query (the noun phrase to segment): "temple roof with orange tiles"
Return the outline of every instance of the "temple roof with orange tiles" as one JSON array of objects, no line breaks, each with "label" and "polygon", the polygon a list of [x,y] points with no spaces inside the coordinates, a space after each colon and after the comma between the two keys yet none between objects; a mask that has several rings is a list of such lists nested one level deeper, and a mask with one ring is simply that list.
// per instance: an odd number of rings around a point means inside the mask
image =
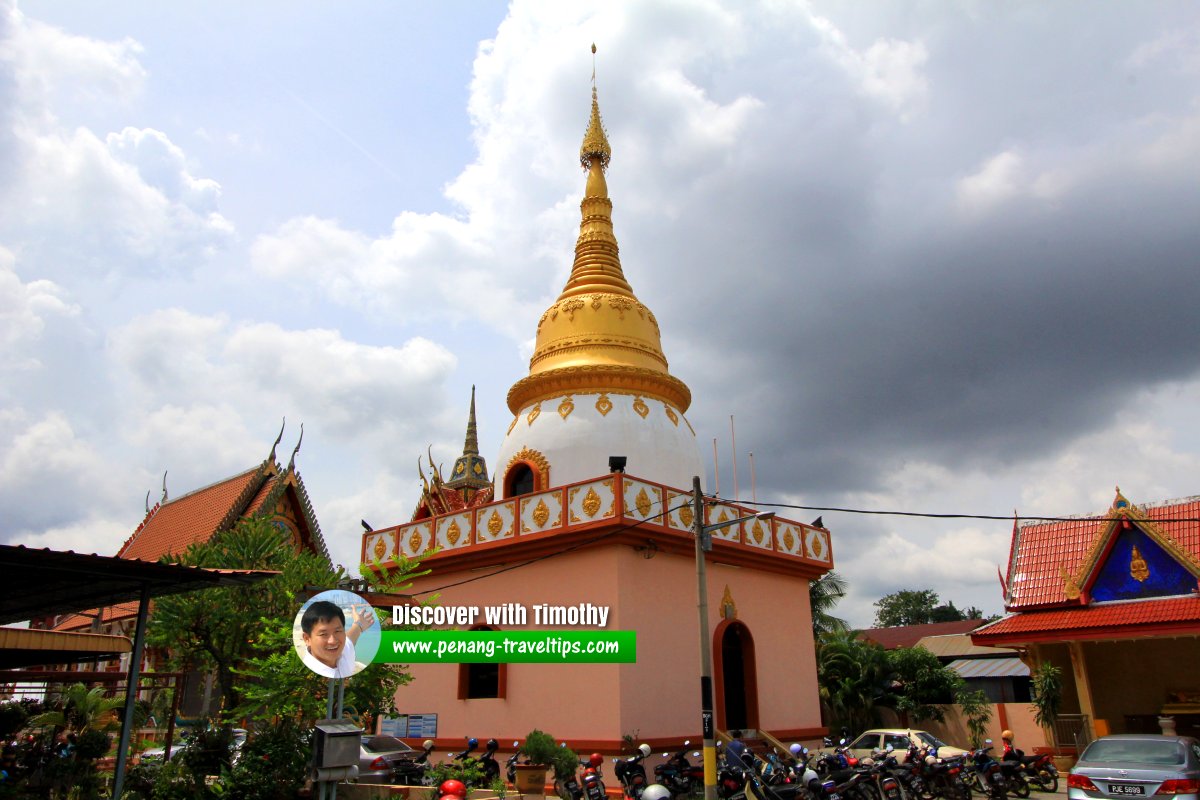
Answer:
[{"label": "temple roof with orange tiles", "polygon": [[[256,516],[266,518],[285,531],[297,546],[330,557],[306,489],[294,462],[299,442],[288,464],[282,467],[276,460],[278,437],[267,458],[254,467],[173,499],[168,499],[164,481],[163,496],[157,504],[147,509],[145,517],[117,552],[119,558],[155,562],[166,556],[180,555],[191,546],[209,541],[218,532],[230,529],[241,519]],[[59,630],[77,630],[91,626],[97,614],[93,611],[61,618],[54,627]],[[99,623],[104,624],[135,616],[136,603],[101,609]]]},{"label": "temple roof with orange tiles", "polygon": [[1110,509],[1098,516],[1030,522],[1014,528],[1004,591],[1008,616],[974,632],[972,639],[978,644],[1157,635],[1200,628],[1200,496],[1143,505],[1132,504],[1118,489]]}]

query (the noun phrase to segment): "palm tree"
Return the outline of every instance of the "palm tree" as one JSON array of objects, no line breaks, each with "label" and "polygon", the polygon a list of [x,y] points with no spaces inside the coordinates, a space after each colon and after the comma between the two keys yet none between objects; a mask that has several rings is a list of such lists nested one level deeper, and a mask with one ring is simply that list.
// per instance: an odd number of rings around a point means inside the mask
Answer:
[{"label": "palm tree", "polygon": [[814,636],[818,638],[823,634],[848,631],[850,627],[845,620],[832,615],[832,611],[836,605],[846,594],[847,582],[831,569],[818,580],[810,582],[809,594]]},{"label": "palm tree", "polygon": [[828,722],[831,730],[844,726],[853,731],[860,731],[873,725],[876,705],[891,705],[891,671],[888,665],[886,653],[878,644],[861,639],[852,630],[824,634],[818,641],[817,659],[819,696],[829,715]]},{"label": "palm tree", "polygon": [[118,709],[123,708],[125,702],[124,697],[106,697],[104,688],[96,687],[89,690],[83,683],[76,683],[63,691],[60,710],[46,712],[31,718],[30,724],[37,727],[55,727],[66,728],[78,733],[93,731],[107,732],[120,727]]}]

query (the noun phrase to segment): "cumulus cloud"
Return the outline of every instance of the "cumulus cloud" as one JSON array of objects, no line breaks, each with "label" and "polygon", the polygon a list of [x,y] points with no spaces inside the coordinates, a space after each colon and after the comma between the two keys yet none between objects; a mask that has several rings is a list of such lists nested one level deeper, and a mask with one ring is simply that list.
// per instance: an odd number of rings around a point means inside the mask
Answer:
[{"label": "cumulus cloud", "polygon": [[15,258],[11,252],[0,246],[0,369],[36,369],[42,365],[30,346],[40,338],[46,325],[47,318],[60,317],[77,317],[80,312],[79,306],[69,301],[64,290],[50,280],[37,280],[23,283],[14,270]]}]

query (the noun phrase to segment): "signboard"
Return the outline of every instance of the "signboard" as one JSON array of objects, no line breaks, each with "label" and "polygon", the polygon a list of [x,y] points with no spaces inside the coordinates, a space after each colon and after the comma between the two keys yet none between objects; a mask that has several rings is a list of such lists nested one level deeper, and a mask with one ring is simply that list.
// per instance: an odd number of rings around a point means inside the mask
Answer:
[{"label": "signboard", "polygon": [[384,718],[380,724],[380,734],[401,738],[436,738],[438,714],[411,714]]}]

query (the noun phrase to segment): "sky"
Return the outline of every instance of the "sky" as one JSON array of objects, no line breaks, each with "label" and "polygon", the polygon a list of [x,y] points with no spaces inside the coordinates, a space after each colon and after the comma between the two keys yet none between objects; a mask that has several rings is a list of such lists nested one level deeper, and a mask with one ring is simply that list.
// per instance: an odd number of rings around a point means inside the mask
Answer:
[{"label": "sky", "polygon": [[[684,2],[196,3],[0,0],[0,541],[114,554],[166,485],[174,497],[260,463],[285,417],[284,461],[305,424],[298,464],[336,562],[356,564],[363,518],[378,528],[409,520],[418,492],[417,458],[429,449],[447,465],[461,451],[471,387],[476,385],[481,450],[491,467],[510,418],[504,394],[527,371],[536,321],[562,288],[571,265],[584,180],[576,155],[590,109],[593,41],[598,94],[614,155],[607,175],[626,277],[660,322],[671,371],[692,388],[691,420],[707,463],[716,438],[722,496],[733,497],[730,415],[736,419],[740,497],[750,499],[749,453],[753,451],[758,500],[810,506],[1024,516],[1101,513],[1118,487],[1136,504],[1200,494],[1200,5],[1193,3]],[[856,626],[871,624],[875,599],[899,589],[931,588],[959,606],[1002,611],[997,571],[1008,559],[1012,522],[911,519],[824,512],[849,594],[838,610]],[[819,512],[784,513],[807,523]]]}]

